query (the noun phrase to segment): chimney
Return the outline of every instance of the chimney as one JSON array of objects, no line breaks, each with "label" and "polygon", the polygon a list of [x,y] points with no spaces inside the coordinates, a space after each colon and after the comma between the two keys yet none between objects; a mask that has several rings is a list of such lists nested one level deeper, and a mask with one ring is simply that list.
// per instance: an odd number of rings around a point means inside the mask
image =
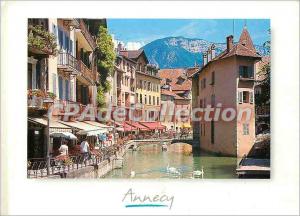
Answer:
[{"label": "chimney", "polygon": [[203,65],[204,67],[207,63],[207,53],[205,51],[203,54]]},{"label": "chimney", "polygon": [[118,52],[122,50],[123,48],[121,42],[119,42],[117,48],[117,50]]},{"label": "chimney", "polygon": [[215,46],[213,43],[211,46],[211,59],[214,59],[215,57]]},{"label": "chimney", "polygon": [[226,38],[227,40],[227,52],[229,52],[233,47],[233,35],[231,35]]},{"label": "chimney", "polygon": [[207,62],[210,62],[211,60],[211,52],[210,47],[207,52],[207,58],[208,58]]}]

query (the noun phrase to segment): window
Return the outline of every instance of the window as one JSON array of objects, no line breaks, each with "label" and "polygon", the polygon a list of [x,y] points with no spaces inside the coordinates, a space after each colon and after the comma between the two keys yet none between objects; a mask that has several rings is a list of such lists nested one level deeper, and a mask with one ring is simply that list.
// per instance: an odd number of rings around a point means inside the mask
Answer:
[{"label": "window", "polygon": [[147,104],[147,95],[145,95],[145,104]]},{"label": "window", "polygon": [[200,108],[203,108],[203,101],[204,100],[200,99]]},{"label": "window", "polygon": [[139,88],[143,89],[141,88],[143,88],[143,83],[141,79],[139,82]]},{"label": "window", "polygon": [[254,74],[253,67],[251,66],[239,66],[239,77],[242,78],[254,78]]},{"label": "window", "polygon": [[[153,105],[155,105],[155,96],[153,96]],[[157,105],[158,105],[158,104],[157,103]]]},{"label": "window", "polygon": [[243,103],[249,103],[249,92],[247,91],[243,91]]},{"label": "window", "polygon": [[249,124],[245,124],[247,123],[243,124],[243,135],[249,135]]},{"label": "window", "polygon": [[203,101],[203,107],[206,108],[206,98],[204,98]]},{"label": "window", "polygon": [[159,105],[160,100],[158,96],[157,99],[157,105]]},{"label": "window", "polygon": [[214,144],[214,129],[215,129],[214,125],[214,121],[212,119],[211,124],[211,144]]},{"label": "window", "polygon": [[215,83],[215,72],[213,70],[211,80],[211,85],[214,85]]},{"label": "window", "polygon": [[142,104],[143,103],[142,100],[142,94],[140,94],[140,103]]},{"label": "window", "polygon": [[151,96],[149,94],[149,103],[151,106]]}]

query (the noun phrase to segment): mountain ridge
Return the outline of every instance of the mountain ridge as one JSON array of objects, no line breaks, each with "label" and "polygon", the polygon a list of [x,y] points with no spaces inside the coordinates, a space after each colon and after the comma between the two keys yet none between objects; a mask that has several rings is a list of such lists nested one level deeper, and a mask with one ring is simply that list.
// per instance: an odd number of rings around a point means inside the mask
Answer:
[{"label": "mountain ridge", "polygon": [[[152,64],[158,65],[160,69],[169,68],[185,68],[192,67],[196,65],[202,65],[203,60],[202,53],[208,49],[212,44],[215,44],[216,50],[216,55],[220,54],[220,53],[226,49],[226,43],[216,43],[208,41],[203,39],[195,38],[188,38],[181,36],[176,37],[170,36],[169,37],[161,38],[153,41],[140,48],[144,50],[149,61]],[[255,45],[256,51],[262,55],[266,55],[266,51],[263,46]]]}]

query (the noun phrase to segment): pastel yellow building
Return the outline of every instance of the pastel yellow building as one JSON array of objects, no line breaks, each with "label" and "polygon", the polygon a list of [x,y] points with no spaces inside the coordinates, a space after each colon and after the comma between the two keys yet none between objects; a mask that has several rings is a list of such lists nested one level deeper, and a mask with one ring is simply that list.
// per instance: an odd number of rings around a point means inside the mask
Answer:
[{"label": "pastel yellow building", "polygon": [[148,60],[143,50],[138,50],[130,51],[124,50],[120,51],[120,55],[124,56],[135,61],[136,63],[136,89],[135,102],[141,104],[141,108],[139,111],[139,115],[142,116],[141,121],[155,121],[159,120],[159,114],[161,102],[160,93],[161,95],[160,88],[160,80],[161,80],[158,76],[158,70],[156,66],[150,65]]}]

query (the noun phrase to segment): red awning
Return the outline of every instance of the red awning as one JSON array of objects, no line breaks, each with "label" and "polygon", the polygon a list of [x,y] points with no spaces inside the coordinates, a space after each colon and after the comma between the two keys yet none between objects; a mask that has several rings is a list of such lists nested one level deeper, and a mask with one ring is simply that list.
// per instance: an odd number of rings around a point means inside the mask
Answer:
[{"label": "red awning", "polygon": [[124,122],[122,126],[123,127],[125,132],[130,131],[137,131],[138,129],[138,128],[132,125],[130,125]]},{"label": "red awning", "polygon": [[162,126],[160,122],[138,122],[141,124],[145,126],[151,130],[155,130],[155,129],[159,130],[163,130],[167,127],[163,125]]},{"label": "red awning", "polygon": [[152,130],[147,127],[137,122],[126,122],[126,124],[131,125],[137,128],[141,131],[147,131]]}]

